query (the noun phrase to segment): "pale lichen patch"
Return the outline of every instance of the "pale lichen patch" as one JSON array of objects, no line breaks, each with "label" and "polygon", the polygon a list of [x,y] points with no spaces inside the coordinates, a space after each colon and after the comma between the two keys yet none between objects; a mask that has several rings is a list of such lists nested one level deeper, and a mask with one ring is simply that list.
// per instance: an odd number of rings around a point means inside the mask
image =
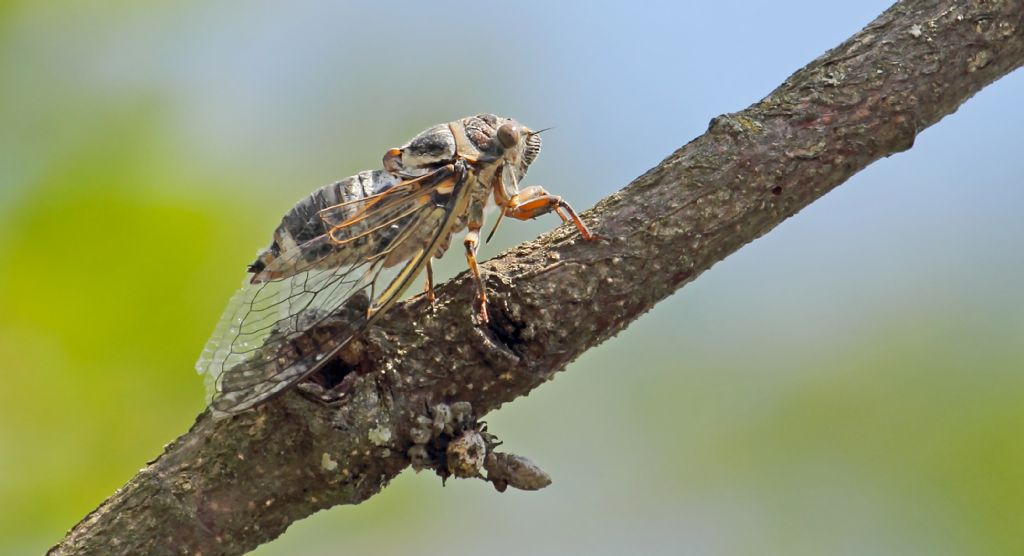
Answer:
[{"label": "pale lichen patch", "polygon": [[321,459],[321,467],[326,471],[335,471],[338,467],[338,462],[331,458],[330,454],[323,452]]},{"label": "pale lichen patch", "polygon": [[969,73],[975,72],[987,66],[992,59],[992,54],[988,49],[982,50],[977,53],[968,60],[968,65],[967,69]]},{"label": "pale lichen patch", "polygon": [[387,427],[383,425],[379,425],[368,432],[368,440],[376,446],[385,446],[389,444],[392,438],[392,431]]}]

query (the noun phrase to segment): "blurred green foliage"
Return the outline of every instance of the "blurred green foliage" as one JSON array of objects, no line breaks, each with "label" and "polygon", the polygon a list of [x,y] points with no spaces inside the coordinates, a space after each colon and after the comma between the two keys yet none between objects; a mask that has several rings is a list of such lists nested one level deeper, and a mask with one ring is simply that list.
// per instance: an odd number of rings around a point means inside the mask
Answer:
[{"label": "blurred green foliage", "polygon": [[127,113],[123,122],[108,120],[102,134],[70,147],[20,193],[15,204],[4,207],[3,224],[8,272],[0,276],[0,351],[3,355],[6,386],[0,392],[4,473],[0,486],[0,498],[20,502],[0,505],[0,538],[53,536],[55,523],[70,524],[147,460],[159,452],[160,445],[185,428],[202,404],[198,382],[184,373],[203,334],[194,314],[217,304],[225,292],[214,292],[195,281],[199,274],[211,271],[214,244],[208,238],[229,236],[217,212],[230,209],[230,204],[200,206],[158,194],[160,187],[176,188],[182,175],[151,170],[146,164],[147,130],[159,121],[147,113]]}]

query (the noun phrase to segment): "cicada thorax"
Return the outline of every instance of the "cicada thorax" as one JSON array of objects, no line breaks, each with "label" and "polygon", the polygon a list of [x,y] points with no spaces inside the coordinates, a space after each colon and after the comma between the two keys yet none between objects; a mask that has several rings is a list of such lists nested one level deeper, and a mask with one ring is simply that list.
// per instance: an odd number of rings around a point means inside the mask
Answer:
[{"label": "cicada thorax", "polygon": [[[493,190],[496,200],[502,201],[518,192],[518,181],[523,179],[529,166],[538,156],[541,145],[540,135],[532,133],[526,134],[519,148],[509,148],[500,144],[497,138],[497,129],[503,125],[510,124],[523,131],[529,131],[514,120],[490,114],[480,114],[445,124],[436,125],[419,134],[403,146],[391,149],[384,154],[383,163],[385,169],[395,174],[410,177],[422,176],[457,160],[463,160],[468,164],[469,212],[481,214]],[[470,222],[479,222],[476,214],[461,214],[457,224],[450,232],[459,232]]]},{"label": "cicada thorax", "polygon": [[407,177],[422,176],[458,159],[464,160],[477,167],[511,162],[522,175],[539,152],[540,136],[531,135],[524,146],[522,160],[509,160],[507,154],[517,154],[518,150],[508,150],[495,141],[496,129],[506,123],[519,124],[513,120],[490,114],[480,114],[444,124],[435,125],[417,135],[404,145],[388,150],[383,157],[383,168],[394,174]]},{"label": "cicada thorax", "polygon": [[385,170],[395,175],[411,178],[423,176],[455,161],[457,150],[455,138],[448,124],[439,124],[425,130],[401,147],[389,149],[383,157],[383,166]]}]

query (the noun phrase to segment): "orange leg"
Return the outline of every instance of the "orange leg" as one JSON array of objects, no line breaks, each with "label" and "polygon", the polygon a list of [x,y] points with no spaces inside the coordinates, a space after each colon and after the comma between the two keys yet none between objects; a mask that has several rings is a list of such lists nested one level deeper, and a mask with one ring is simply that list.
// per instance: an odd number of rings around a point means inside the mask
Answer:
[{"label": "orange leg", "polygon": [[432,287],[433,281],[433,276],[431,263],[429,260],[426,264],[426,277],[424,291],[428,301],[432,307],[435,306],[436,296]]},{"label": "orange leg", "polygon": [[[531,186],[524,189],[509,199],[507,204],[503,209],[501,216],[507,216],[522,220],[531,219],[553,211],[565,222],[571,221],[586,240],[594,239],[598,236],[594,236],[570,205],[559,196],[550,194],[540,186]],[[493,234],[493,228],[487,239]]]},{"label": "orange leg", "polygon": [[470,227],[464,239],[464,243],[467,261],[477,287],[477,313],[476,318],[479,324],[484,324],[488,322],[488,318],[486,306],[486,292],[484,283],[481,277],[476,258],[476,254],[479,242],[479,223],[474,227]]}]

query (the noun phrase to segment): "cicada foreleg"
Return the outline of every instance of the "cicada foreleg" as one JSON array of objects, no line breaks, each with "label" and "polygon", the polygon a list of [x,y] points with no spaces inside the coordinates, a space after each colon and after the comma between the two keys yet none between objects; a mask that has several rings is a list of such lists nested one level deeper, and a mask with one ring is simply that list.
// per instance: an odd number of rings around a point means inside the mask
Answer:
[{"label": "cicada foreleg", "polygon": [[542,186],[531,186],[510,197],[502,210],[502,215],[522,220],[529,220],[553,211],[565,222],[572,222],[585,240],[594,240],[597,236],[593,234],[568,203],[559,196],[550,194]]}]

